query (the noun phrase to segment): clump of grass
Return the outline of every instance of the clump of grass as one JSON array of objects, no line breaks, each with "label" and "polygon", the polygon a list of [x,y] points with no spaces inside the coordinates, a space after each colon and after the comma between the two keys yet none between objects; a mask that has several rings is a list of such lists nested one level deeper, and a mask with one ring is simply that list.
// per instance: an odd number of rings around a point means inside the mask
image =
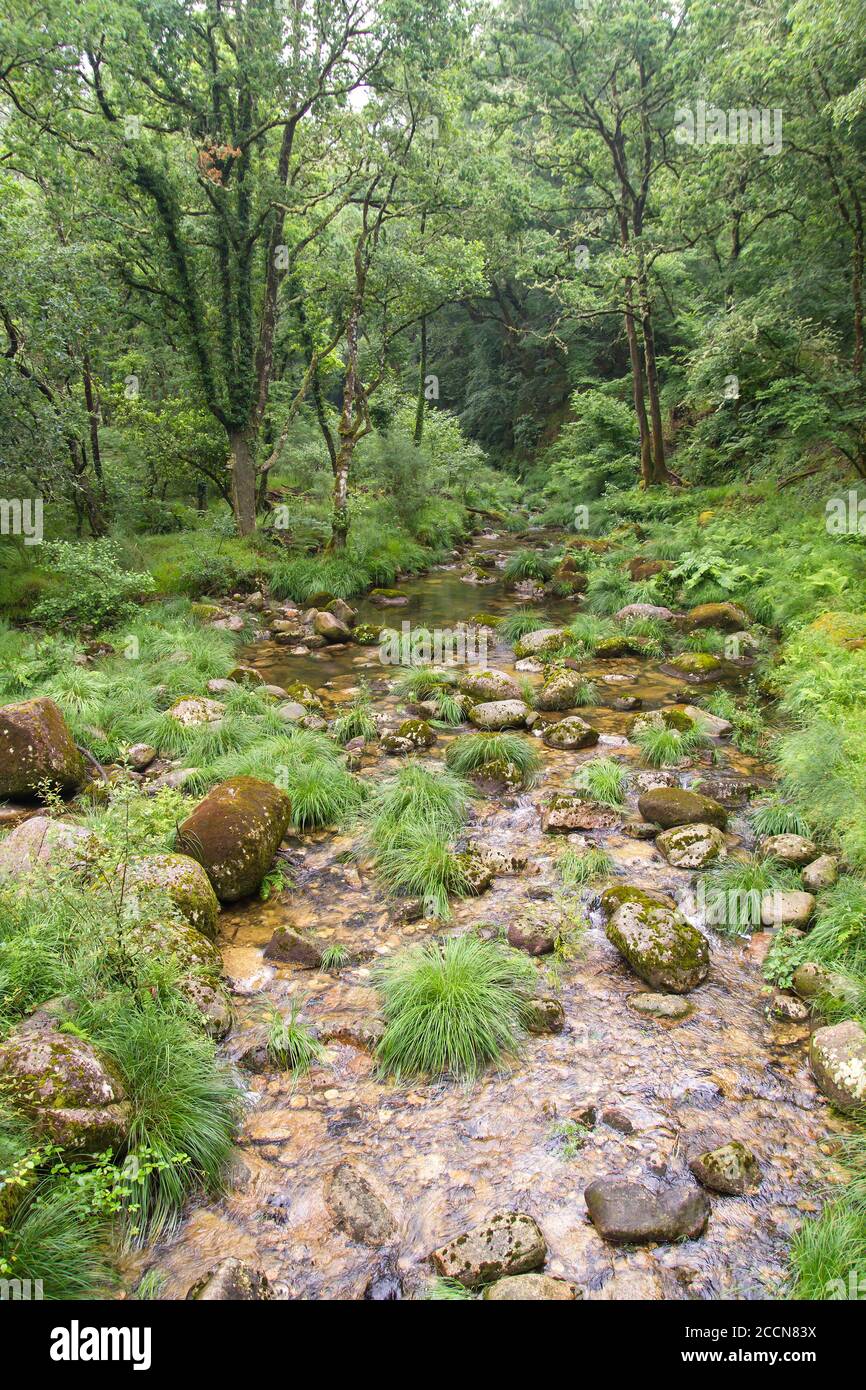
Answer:
[{"label": "clump of grass", "polygon": [[411,948],[379,967],[377,982],[386,1026],[377,1054],[382,1069],[400,1078],[420,1076],[474,1079],[487,1067],[517,1054],[525,1035],[524,1020],[535,977],[530,958],[503,946],[468,934]]},{"label": "clump of grass", "polygon": [[754,855],[743,859],[730,858],[711,870],[700,886],[707,905],[707,920],[719,934],[738,937],[761,924],[761,901],[763,893],[795,889],[800,886],[799,875],[764,856]]},{"label": "clump of grass", "polygon": [[288,1019],[275,1007],[271,1010],[268,1020],[266,1046],[269,1059],[278,1068],[291,1071],[297,1076],[305,1074],[322,1055],[324,1049],[309,1026],[300,1016],[300,1001],[292,999]]},{"label": "clump of grass", "polygon": [[474,1300],[476,1296],[471,1290],[456,1280],[437,1276],[426,1287],[421,1299],[425,1301],[459,1301]]},{"label": "clump of grass", "polygon": [[773,836],[781,834],[792,833],[808,837],[812,832],[808,821],[795,807],[785,801],[779,796],[773,796],[751,810],[749,817],[755,834],[759,836]]},{"label": "clump of grass", "polygon": [[338,971],[347,964],[350,958],[349,953],[344,946],[337,943],[325,947],[321,956],[321,967],[323,971]]},{"label": "clump of grass", "polygon": [[542,760],[537,748],[524,736],[504,732],[481,733],[462,735],[452,741],[446,753],[446,763],[451,770],[461,777],[467,777],[487,764],[500,762],[511,765],[519,771],[524,785],[528,783],[541,766]]},{"label": "clump of grass", "polygon": [[575,774],[573,781],[576,788],[587,791],[595,801],[611,807],[618,808],[624,804],[628,783],[628,773],[624,767],[611,758],[601,757],[589,761],[580,766]]},{"label": "clump of grass", "polygon": [[497,632],[508,643],[514,643],[529,633],[552,626],[546,614],[526,607],[517,607],[498,623]]},{"label": "clump of grass", "polygon": [[799,1300],[836,1300],[850,1297],[850,1273],[860,1271],[866,1266],[866,1211],[861,1203],[843,1199],[827,1206],[818,1218],[805,1220],[791,1242],[791,1256],[795,1271],[790,1297]]},{"label": "clump of grass", "polygon": [[456,682],[454,673],[435,669],[425,664],[406,668],[399,673],[394,684],[394,690],[400,699],[414,703],[438,697],[441,692],[454,686]]},{"label": "clump of grass", "polygon": [[505,580],[510,583],[516,583],[525,580],[532,580],[542,583],[550,579],[555,567],[553,557],[530,550],[520,550],[510,556],[505,566],[504,573]]},{"label": "clump of grass", "polygon": [[608,619],[599,617],[592,613],[582,613],[575,617],[565,630],[568,640],[566,651],[578,660],[585,659],[593,655],[598,644],[606,638],[617,635],[618,627]]},{"label": "clump of grass", "polygon": [[641,750],[643,765],[654,768],[674,767],[707,745],[709,741],[704,733],[697,729],[681,731],[673,728],[648,726],[632,734],[632,741]]},{"label": "clump of grass", "polygon": [[443,688],[435,697],[437,720],[448,727],[454,727],[464,722],[466,718],[466,707],[464,697],[455,691]]},{"label": "clump of grass", "polygon": [[371,696],[367,684],[362,682],[360,689],[346,708],[345,712],[334,721],[332,732],[334,737],[341,745],[359,736],[369,743],[377,737],[378,731],[372,712]]},{"label": "clump of grass", "polygon": [[364,786],[344,768],[325,759],[291,765],[285,769],[278,783],[291,799],[293,826],[299,830],[344,824],[356,813],[365,796]]},{"label": "clump of grass", "polygon": [[449,836],[432,826],[403,826],[389,842],[377,852],[375,863],[377,874],[391,894],[422,899],[426,915],[446,919],[450,914],[449,895],[465,896],[471,892],[471,881],[464,862],[453,850]]},{"label": "clump of grass", "polygon": [[556,1144],[559,1157],[566,1161],[576,1158],[580,1151],[591,1136],[591,1130],[586,1126],[572,1119],[568,1119],[552,1124],[550,1131],[550,1137]]},{"label": "clump of grass", "polygon": [[857,977],[866,977],[866,880],[848,874],[821,895],[818,902],[815,923],[803,944],[805,952],[804,957]]},{"label": "clump of grass", "polygon": [[635,601],[635,587],[626,575],[615,567],[599,565],[591,573],[588,581],[586,603],[590,612],[600,616],[609,616],[628,604]]},{"label": "clump of grass", "polygon": [[110,1226],[106,1215],[93,1208],[84,1187],[73,1181],[64,1181],[50,1185],[44,1182],[19,1202],[0,1228],[0,1271],[4,1278],[41,1281],[43,1299],[55,1301],[75,1301],[109,1296],[116,1280],[110,1254]]},{"label": "clump of grass", "polygon": [[569,888],[582,888],[610,875],[613,869],[613,861],[610,855],[603,849],[592,847],[585,850],[579,850],[567,845],[556,861],[556,867],[564,885]]},{"label": "clump of grass", "polygon": [[435,771],[416,760],[408,760],[396,775],[379,783],[374,787],[364,811],[367,846],[376,852],[399,843],[406,834],[428,830],[447,836],[455,834],[464,821],[471,797],[471,787],[450,769]]}]

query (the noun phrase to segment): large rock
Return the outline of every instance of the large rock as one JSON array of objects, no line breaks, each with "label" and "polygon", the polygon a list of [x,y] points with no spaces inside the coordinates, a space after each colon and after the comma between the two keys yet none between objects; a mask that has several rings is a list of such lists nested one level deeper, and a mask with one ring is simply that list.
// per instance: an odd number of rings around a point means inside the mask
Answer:
[{"label": "large rock", "polygon": [[656,839],[656,846],[672,866],[687,869],[697,869],[727,854],[724,836],[717,827],[704,823],[695,824],[675,827],[660,833]]},{"label": "large rock", "polygon": [[759,845],[761,853],[774,859],[783,864],[794,867],[803,867],[815,859],[818,848],[812,840],[796,834],[787,833],[762,838]]},{"label": "large rock", "polygon": [[485,1289],[483,1298],[488,1301],[574,1301],[577,1295],[574,1285],[563,1279],[539,1273],[508,1276],[498,1280]]},{"label": "large rock", "polygon": [[125,951],[131,955],[156,960],[174,959],[180,971],[178,986],[182,993],[187,993],[187,978],[205,980],[212,986],[217,985],[221,977],[222,957],[216,945],[186,920],[152,920],[147,916],[128,915],[122,923],[122,940]]},{"label": "large rock", "polygon": [[313,621],[314,631],[329,643],[343,643],[351,640],[351,631],[348,625],[333,613],[325,611],[318,611]]},{"label": "large rock", "polygon": [[124,900],[128,907],[131,895],[141,890],[145,895],[149,893],[165,896],[189,923],[211,940],[216,938],[219,904],[208,876],[200,863],[184,854],[160,853],[131,860],[126,869]]},{"label": "large rock", "polygon": [[200,862],[205,869],[218,899],[223,902],[235,901],[255,891],[259,886],[290,823],[291,805],[288,795],[272,784],[250,777],[241,776],[226,781],[213,788],[180,826],[176,841],[177,849]]},{"label": "large rock", "polygon": [[550,655],[561,649],[568,637],[562,629],[554,628],[543,628],[526,634],[515,643],[515,656],[519,659],[530,657]]},{"label": "large rock", "polygon": [[693,989],[705,979],[709,969],[709,948],[706,938],[678,912],[646,901],[633,900],[624,902],[613,914],[605,928],[607,937],[626,959],[634,971],[653,988],[681,994]]},{"label": "large rock", "polygon": [[458,688],[460,692],[479,702],[520,700],[521,691],[514,679],[506,673],[496,668],[466,673],[459,679]]},{"label": "large rock", "polygon": [[698,684],[719,680],[724,673],[725,667],[723,661],[710,653],[696,652],[684,652],[664,664],[661,669],[665,673],[683,677],[689,683]]},{"label": "large rock", "polygon": [[826,1096],[841,1110],[855,1112],[866,1106],[866,1031],[859,1022],[849,1020],[819,1029],[812,1035],[810,1045],[810,1063],[817,1083]]},{"label": "large rock", "polygon": [[84,783],[86,772],[84,758],[77,748],[59,707],[46,696],[0,707],[0,799],[38,796],[44,783],[63,792],[74,792]]},{"label": "large rock", "polygon": [[572,751],[597,744],[599,740],[599,732],[579,716],[571,714],[556,723],[548,725],[542,738],[546,746],[559,750]]},{"label": "large rock", "polygon": [[32,873],[38,865],[52,871],[68,869],[86,871],[95,863],[100,847],[97,838],[84,827],[42,816],[35,816],[28,819],[11,831],[0,843],[0,880],[22,878]]},{"label": "large rock", "polygon": [[686,626],[690,629],[714,628],[724,631],[733,632],[748,627],[749,617],[743,609],[730,602],[704,604],[693,608],[686,614]]},{"label": "large rock", "polygon": [[219,701],[199,696],[182,698],[174,703],[166,712],[167,716],[185,727],[189,727],[220,723],[225,713],[225,706]]},{"label": "large rock", "polygon": [[677,826],[704,823],[724,829],[727,823],[727,812],[721,804],[706,796],[678,787],[665,788],[661,787],[642,793],[638,801],[638,807],[642,816],[647,820],[660,825],[665,829]]},{"label": "large rock", "polygon": [[838,859],[832,855],[822,855],[805,866],[802,871],[802,880],[804,888],[811,893],[816,893],[833,885],[838,879]]},{"label": "large rock", "polygon": [[606,919],[611,917],[623,904],[631,902],[651,907],[664,907],[672,911],[677,909],[676,901],[665,894],[633,885],[613,884],[606,888],[601,895],[600,906]]},{"label": "large rock", "polygon": [[790,891],[772,890],[761,894],[761,921],[763,926],[791,926],[802,928],[812,919],[816,904],[816,899],[811,893],[794,890]]},{"label": "large rock", "polygon": [[562,711],[572,708],[577,704],[578,698],[586,678],[578,672],[566,667],[556,667],[550,674],[539,691],[535,694],[535,705],[538,710],[547,712]]},{"label": "large rock", "polygon": [[517,1211],[503,1210],[494,1214],[486,1221],[431,1253],[431,1259],[438,1273],[471,1288],[508,1275],[518,1275],[540,1268],[546,1259],[547,1245],[543,1235],[533,1217]]},{"label": "large rock", "polygon": [[555,929],[540,921],[518,921],[511,923],[508,929],[507,940],[513,948],[522,950],[533,957],[551,953],[556,946]]},{"label": "large rock", "polygon": [[566,833],[611,828],[619,823],[620,815],[615,809],[594,801],[584,793],[556,793],[541,810],[541,829],[547,833]]},{"label": "large rock", "polygon": [[511,699],[478,703],[469,711],[469,719],[477,727],[490,730],[502,730],[524,726],[531,711],[528,705],[521,700]]},{"label": "large rock", "polygon": [[806,1000],[820,1000],[821,996],[826,996],[830,1001],[843,1004],[856,1005],[859,998],[859,988],[856,981],[840,973],[831,971],[825,966],[816,962],[808,961],[797,967],[792,978],[792,985],[799,998]]},{"label": "large rock", "polygon": [[614,616],[615,620],[642,619],[649,619],[661,622],[667,622],[672,621],[675,615],[668,607],[646,603],[633,603],[621,608]]},{"label": "large rock", "polygon": [[747,1147],[736,1139],[718,1148],[701,1154],[692,1159],[689,1165],[694,1175],[705,1188],[727,1195],[744,1195],[758,1187],[761,1181],[761,1171],[757,1158]]},{"label": "large rock", "polygon": [[613,1243],[640,1244],[650,1242],[666,1242],[697,1238],[705,1228],[709,1215],[709,1203],[699,1187],[685,1184],[650,1185],[618,1177],[601,1177],[594,1180],[585,1190],[584,1196],[591,1221],[602,1238]]},{"label": "large rock", "polygon": [[350,1162],[341,1162],[332,1174],[327,1188],[327,1203],[336,1224],[347,1232],[355,1241],[376,1248],[386,1244],[396,1233],[396,1224],[390,1212],[364,1176]]},{"label": "large rock", "polygon": [[200,1301],[265,1301],[273,1298],[268,1280],[262,1271],[234,1257],[229,1257],[207,1271],[187,1292],[186,1299]]},{"label": "large rock", "polygon": [[114,1067],[88,1042],[76,1036],[59,1031],[55,1021],[48,1016],[36,1015],[14,1030],[5,1043],[0,1046],[0,1092],[15,1107],[30,1117],[38,1131],[64,1148],[94,1152],[121,1147],[128,1135],[129,1117],[123,1084]]},{"label": "large rock", "polygon": [[730,721],[692,704],[671,705],[669,713],[674,714],[681,714],[690,719],[694,725],[709,737],[724,739],[730,738],[733,732],[733,726]]}]

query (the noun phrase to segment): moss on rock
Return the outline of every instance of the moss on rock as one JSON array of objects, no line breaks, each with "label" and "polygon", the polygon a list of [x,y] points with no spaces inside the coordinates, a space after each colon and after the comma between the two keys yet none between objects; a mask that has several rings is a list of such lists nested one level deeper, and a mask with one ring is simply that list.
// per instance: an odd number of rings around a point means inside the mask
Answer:
[{"label": "moss on rock", "polygon": [[290,823],[291,803],[287,794],[271,784],[252,777],[238,777],[227,780],[211,790],[180,827],[177,835],[176,848],[203,864],[219,901],[234,901],[251,893],[258,888]]}]

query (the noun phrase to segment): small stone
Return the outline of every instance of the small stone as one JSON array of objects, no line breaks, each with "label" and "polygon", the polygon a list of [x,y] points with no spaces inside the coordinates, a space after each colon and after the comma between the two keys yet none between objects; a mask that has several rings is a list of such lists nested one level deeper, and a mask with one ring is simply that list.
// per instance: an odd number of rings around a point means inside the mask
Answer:
[{"label": "small stone", "polygon": [[320,969],[322,960],[322,947],[306,936],[288,927],[280,927],[274,932],[263,953],[265,959],[282,963],[289,963],[297,965],[303,969]]},{"label": "small stone", "polygon": [[803,868],[802,879],[804,889],[811,893],[816,893],[833,885],[838,879],[838,861],[836,857],[831,855],[823,855],[814,860]]},{"label": "small stone", "polygon": [[548,725],[542,738],[546,746],[556,749],[570,751],[595,745],[599,740],[599,732],[579,716],[571,714],[556,723]]},{"label": "small stone", "polygon": [[760,1165],[754,1154],[739,1141],[734,1140],[719,1148],[699,1155],[690,1161],[690,1169],[701,1184],[710,1190],[729,1195],[744,1195],[758,1188],[761,1181]]},{"label": "small stone", "polygon": [[699,868],[712,861],[727,856],[724,835],[717,827],[707,824],[692,824],[672,828],[657,836],[656,846],[672,866],[688,869]]},{"label": "small stone", "polygon": [[540,1035],[549,1033],[554,1034],[559,1033],[563,1030],[565,1023],[565,1017],[564,1008],[560,1000],[552,996],[541,996],[532,999],[528,1004],[525,1016],[525,1026],[531,1034]]},{"label": "small stone", "polygon": [[555,935],[541,922],[517,922],[511,924],[508,930],[508,942],[513,947],[524,951],[531,956],[539,956],[553,952],[555,945]]},{"label": "small stone", "polygon": [[336,1224],[347,1232],[357,1242],[378,1248],[387,1243],[396,1232],[396,1224],[390,1212],[364,1176],[352,1163],[343,1162],[332,1172],[327,1191],[327,1203]]},{"label": "small stone", "polygon": [[141,771],[150,766],[156,757],[156,750],[145,743],[138,743],[127,749],[126,760],[130,767],[137,771]]},{"label": "small stone", "polygon": [[785,1022],[802,1023],[808,1022],[810,1015],[810,1010],[804,1002],[794,996],[779,992],[775,994],[769,1007],[769,1013],[772,1018]]},{"label": "small stone", "polygon": [[674,995],[642,992],[630,995],[627,1001],[630,1008],[644,1016],[670,1021],[678,1021],[688,1017],[693,1013],[694,1007],[689,1001],[680,996]]},{"label": "small stone", "polygon": [[211,1269],[190,1288],[186,1295],[186,1300],[209,1301],[263,1301],[272,1299],[270,1286],[263,1272],[231,1256]]},{"label": "small stone", "polygon": [[482,1297],[490,1301],[575,1301],[577,1294],[574,1285],[565,1280],[538,1273],[531,1273],[502,1278],[487,1286]]},{"label": "small stone", "polygon": [[522,1274],[541,1268],[547,1256],[547,1243],[533,1217],[517,1211],[504,1210],[495,1213],[482,1224],[469,1230],[433,1252],[430,1257],[437,1271],[442,1277],[454,1279],[469,1289],[504,1276]]}]

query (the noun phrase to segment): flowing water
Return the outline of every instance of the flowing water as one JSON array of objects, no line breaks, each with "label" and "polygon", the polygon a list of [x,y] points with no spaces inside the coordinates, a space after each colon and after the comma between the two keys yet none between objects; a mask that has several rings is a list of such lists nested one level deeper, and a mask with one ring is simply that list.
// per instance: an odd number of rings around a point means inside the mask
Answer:
[{"label": "flowing water", "polygon": [[[370,977],[375,960],[443,929],[431,921],[404,923],[368,872],[345,854],[352,837],[323,832],[285,842],[295,887],[267,902],[252,901],[223,911],[220,930],[226,974],[235,995],[237,1027],[223,1046],[228,1057],[238,1057],[270,1005],[286,1011],[295,996],[326,1045],[325,1059],[300,1080],[279,1071],[248,1078],[250,1107],[240,1136],[234,1186],[224,1201],[195,1208],[156,1258],[166,1278],[162,1297],[182,1297],[205,1269],[231,1254],[261,1266],[281,1297],[362,1298],[373,1280],[375,1296],[418,1296],[430,1278],[429,1252],[500,1208],[517,1208],[535,1216],[550,1247],[546,1271],[578,1282],[589,1297],[756,1298],[774,1296],[786,1273],[786,1244],[804,1216],[816,1210],[820,1186],[840,1178],[831,1156],[840,1124],[816,1090],[806,1062],[807,1027],[771,1021],[760,969],[767,933],[734,943],[711,934],[711,976],[690,998],[695,1012],[677,1025],[641,1018],[626,1001],[644,987],[604,936],[592,889],[582,895],[591,922],[576,956],[558,967],[554,986],[566,1010],[564,1031],[532,1038],[512,1070],[467,1086],[450,1083],[399,1085],[378,1076],[366,1033],[378,1005]],[[585,1185],[599,1174],[682,1176],[693,1153],[736,1137],[753,1149],[763,1166],[763,1184],[752,1198],[713,1196],[709,1225],[699,1240],[623,1250],[604,1243],[588,1222],[583,1197]],[[538,805],[553,789],[568,786],[578,763],[603,752],[635,760],[636,749],[607,747],[572,753],[544,749],[544,772],[531,790],[479,798],[466,831],[476,842],[528,860],[526,870],[500,874],[482,897],[455,902],[449,932],[484,922],[501,929],[525,914],[555,917],[561,910],[561,886],[554,865],[564,837],[541,834]],[[246,653],[268,680],[285,685],[300,679],[318,688],[331,715],[366,676],[380,710],[397,707],[375,647],[289,657],[285,648],[263,641]],[[360,620],[445,628],[481,610],[502,614],[516,604],[499,571],[492,585],[467,584],[459,563],[403,585],[410,607],[384,613],[364,601]],[[381,1252],[356,1243],[335,1226],[325,1200],[329,1175],[348,1158],[386,1202],[398,1225],[398,1237]],[[624,736],[631,715],[613,708],[613,700],[635,694],[650,709],[679,696],[683,686],[646,661],[623,659],[588,664],[605,703],[579,712],[607,736]],[[614,829],[586,836],[613,855],[617,880],[685,897],[695,876],[670,867],[650,842],[631,839]],[[362,962],[333,975],[267,963],[262,952],[277,925],[315,929],[317,939],[349,945]],[[556,1126],[585,1112],[595,1106],[597,1121],[576,1153],[566,1152]],[[768,771],[722,744],[720,768],[761,780]],[[373,778],[398,769],[399,758],[366,754],[360,775]],[[487,663],[513,672],[513,650],[491,643]],[[746,824],[733,816],[728,846],[750,845]],[[569,620],[575,603],[543,603],[554,623]],[[440,761],[448,735],[441,735],[425,758]],[[479,542],[502,557],[505,543],[491,535]]]}]

